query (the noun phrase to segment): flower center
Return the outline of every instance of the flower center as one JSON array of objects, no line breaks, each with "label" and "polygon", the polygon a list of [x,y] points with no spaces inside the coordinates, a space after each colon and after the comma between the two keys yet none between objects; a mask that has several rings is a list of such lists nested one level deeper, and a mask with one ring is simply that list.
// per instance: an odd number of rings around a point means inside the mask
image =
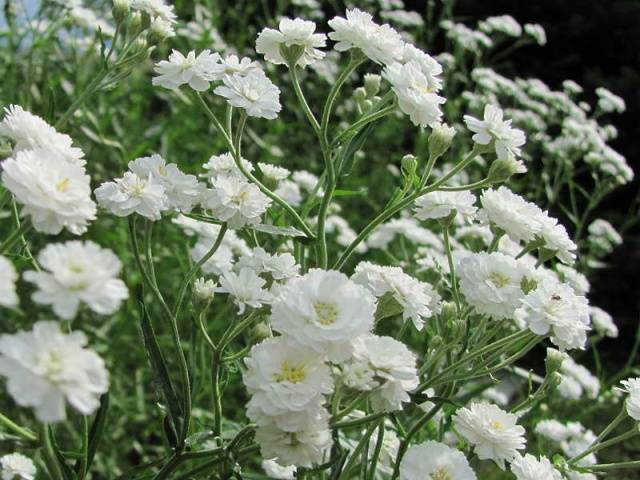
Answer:
[{"label": "flower center", "polygon": [[504,426],[501,421],[496,420],[492,420],[490,423],[490,425],[493,429],[498,430],[503,430]]},{"label": "flower center", "polygon": [[454,480],[453,476],[451,474],[445,467],[442,467],[430,474],[430,480]]},{"label": "flower center", "polygon": [[492,283],[498,288],[503,288],[507,286],[510,282],[510,278],[508,276],[504,275],[499,272],[491,272],[488,277],[491,282]]},{"label": "flower center", "polygon": [[337,320],[338,312],[336,307],[332,304],[322,302],[318,302],[314,304],[314,309],[318,319],[319,323],[326,326],[331,325]]},{"label": "flower center", "polygon": [[58,191],[63,193],[67,191],[70,185],[71,181],[68,177],[66,177],[56,183],[56,188]]},{"label": "flower center", "polygon": [[244,190],[232,196],[231,195],[231,200],[235,203],[239,205],[246,201],[248,197],[248,192]]},{"label": "flower center", "polygon": [[291,365],[287,359],[281,363],[280,370],[275,376],[275,380],[278,382],[282,382],[286,381],[294,384],[299,383],[305,380],[307,376],[306,368],[305,365]]},{"label": "flower center", "polygon": [[38,362],[44,378],[52,382],[55,382],[57,377],[63,372],[63,360],[64,356],[61,352],[54,350],[49,351],[45,352]]}]

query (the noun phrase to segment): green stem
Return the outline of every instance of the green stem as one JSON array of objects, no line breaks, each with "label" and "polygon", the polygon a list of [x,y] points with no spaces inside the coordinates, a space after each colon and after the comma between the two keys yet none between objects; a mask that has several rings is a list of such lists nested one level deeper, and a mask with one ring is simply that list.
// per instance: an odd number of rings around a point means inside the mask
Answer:
[{"label": "green stem", "polygon": [[289,66],[289,71],[292,84],[299,103],[303,110],[316,135],[322,140],[320,136],[320,125],[317,120],[310,108],[299,83],[297,72],[297,68],[294,64],[293,66]]},{"label": "green stem", "polygon": [[35,442],[39,439],[36,434],[27,428],[21,427],[0,412],[0,426],[4,427],[25,440],[31,442]]},{"label": "green stem", "polygon": [[62,468],[57,457],[54,446],[50,429],[48,424],[42,423],[40,427],[40,442],[44,448],[44,456],[46,465],[51,479],[59,479],[61,480],[65,478],[62,472]]},{"label": "green stem", "polygon": [[634,426],[635,427],[623,434],[617,436],[611,439],[597,444],[590,447],[578,455],[568,460],[569,465],[574,465],[581,459],[592,453],[619,443],[622,442],[639,434],[638,426]]},{"label": "green stem", "polygon": [[606,471],[618,469],[633,469],[640,468],[640,459],[635,461],[631,461],[615,463],[607,464],[597,464],[585,466],[583,468],[596,472],[599,471]]}]

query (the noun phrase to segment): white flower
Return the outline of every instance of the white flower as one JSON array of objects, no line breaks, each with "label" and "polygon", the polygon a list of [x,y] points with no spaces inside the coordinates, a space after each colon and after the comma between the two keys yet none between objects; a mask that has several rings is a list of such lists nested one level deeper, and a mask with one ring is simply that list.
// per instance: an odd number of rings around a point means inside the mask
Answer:
[{"label": "white flower", "polygon": [[188,84],[193,89],[200,92],[208,89],[211,81],[216,78],[215,73],[217,65],[220,60],[219,54],[210,52],[210,50],[204,50],[196,56],[195,51],[191,51],[185,56],[177,50],[173,50],[167,62],[164,60],[157,63],[154,69],[158,76],[154,77],[152,81],[153,85],[157,85],[169,89],[176,89],[185,84]]},{"label": "white flower", "polygon": [[409,116],[415,126],[429,126],[433,127],[441,123],[442,112],[439,108],[441,104],[445,103],[445,99],[435,93],[435,88],[424,73],[418,61],[412,60],[404,64],[395,62],[383,69],[383,75],[390,83],[398,99],[398,104],[401,110]]},{"label": "white flower", "polygon": [[164,188],[170,207],[179,211],[188,212],[200,201],[203,190],[202,186],[194,175],[189,175],[182,172],[174,163],[166,164],[166,161],[159,155],[155,154],[149,157],[141,157],[129,162],[128,166],[130,170],[140,178],[147,178],[151,175],[154,180]]},{"label": "white flower", "polygon": [[529,453],[524,456],[518,455],[511,463],[511,471],[516,476],[516,480],[562,480],[563,478],[561,474],[553,466],[547,457],[542,456],[538,459]]},{"label": "white flower", "polygon": [[162,212],[169,208],[169,201],[164,188],[151,174],[142,178],[127,170],[122,177],[110,182],[105,182],[95,190],[95,196],[101,206],[117,216],[124,217],[136,213],[152,220],[160,220]]},{"label": "white flower", "polygon": [[487,103],[484,110],[484,119],[480,120],[469,115],[464,115],[464,120],[470,130],[475,133],[472,138],[475,143],[482,145],[488,145],[493,142],[495,148],[496,154],[499,159],[505,159],[511,156],[518,157],[521,152],[520,148],[525,142],[525,136],[524,131],[511,127],[511,120],[503,120],[503,113],[501,109]]},{"label": "white flower", "polygon": [[628,415],[636,421],[640,421],[640,378],[630,378],[621,382],[624,388],[623,391],[627,393],[628,395],[625,401],[625,404]]},{"label": "white flower", "polygon": [[26,271],[23,276],[26,281],[36,284],[37,290],[31,295],[35,303],[51,305],[55,314],[62,319],[71,319],[75,317],[81,304],[86,304],[93,312],[104,315],[111,314],[118,310],[123,300],[129,297],[125,283],[117,277],[121,269],[121,262],[111,250],[105,249],[90,241],[69,241],[62,244],[49,244],[37,256],[43,271]]},{"label": "white flower", "polygon": [[351,341],[356,337],[369,332],[373,325],[375,310],[375,297],[365,288],[353,282],[340,272],[312,269],[307,274],[289,280],[272,304],[271,324],[275,330],[320,354],[326,355],[332,360],[346,359],[352,351]]},{"label": "white flower", "polygon": [[493,461],[504,471],[505,460],[511,462],[518,454],[518,450],[524,449],[526,441],[524,437],[525,429],[517,424],[518,417],[514,414],[508,413],[494,405],[485,403],[472,403],[469,408],[459,409],[453,419],[456,430],[472,445],[478,458],[482,460],[488,459]]},{"label": "white flower", "polygon": [[480,21],[478,24],[479,29],[485,33],[489,34],[493,32],[500,32],[513,37],[520,37],[522,33],[522,27],[511,15],[504,15],[500,16],[487,17],[484,21]]},{"label": "white flower", "polygon": [[400,59],[404,43],[399,33],[387,24],[379,25],[374,22],[370,14],[355,8],[346,11],[346,18],[337,16],[327,22],[334,31],[328,34],[330,39],[337,42],[334,49],[341,52],[354,48],[360,49],[367,57],[377,63],[388,64]]},{"label": "white flower", "polygon": [[222,80],[227,77],[230,77],[235,75],[244,76],[254,73],[262,73],[262,69],[259,63],[247,57],[240,58],[236,55],[229,55],[220,61],[215,72],[216,80]]},{"label": "white flower", "polygon": [[275,460],[272,459],[268,460],[264,460],[261,465],[266,474],[270,478],[281,480],[295,480],[297,470],[295,466],[291,465],[287,466],[282,466],[278,464]]},{"label": "white flower", "polygon": [[610,253],[615,247],[620,245],[623,241],[622,237],[609,222],[603,219],[596,219],[588,226],[589,238],[589,242],[596,246],[605,253]]},{"label": "white flower", "polygon": [[217,285],[213,280],[201,277],[196,279],[193,285],[194,296],[200,300],[204,301],[208,301],[212,300],[215,294]]},{"label": "white flower", "polygon": [[[538,24],[525,24],[524,29],[525,33],[535,40],[538,45],[542,46],[546,45],[547,41],[546,31],[542,25]],[[563,84],[564,87],[564,81]]]},{"label": "white flower", "polygon": [[176,17],[173,5],[168,5],[162,0],[131,0],[131,7],[132,9],[141,11],[149,15],[153,19],[159,18],[167,22],[174,23],[176,22]]},{"label": "white flower", "polygon": [[15,334],[5,334],[0,337],[0,375],[7,377],[7,390],[19,406],[34,407],[36,416],[42,422],[56,422],[66,420],[65,399],[83,415],[90,415],[99,407],[99,397],[108,390],[108,375],[103,360],[94,352],[85,348],[87,340],[83,333],[77,332],[66,334],[61,331],[58,322],[38,321],[31,331],[22,331]]},{"label": "white flower", "polygon": [[[236,164],[233,156],[229,153],[225,153],[218,155],[212,155],[207,162],[202,166],[207,172],[205,174],[213,184],[220,176],[235,176],[241,179],[246,179]],[[241,157],[241,163],[245,170],[251,172],[253,169],[253,165],[247,160]]]},{"label": "white flower", "polygon": [[406,43],[402,49],[401,63],[415,62],[420,68],[420,70],[426,79],[428,87],[432,91],[439,91],[442,87],[442,81],[439,77],[443,71],[442,67],[437,60],[425,52],[411,44]]},{"label": "white flower", "polygon": [[451,192],[441,191],[435,191],[422,196],[415,201],[414,216],[420,220],[435,219],[447,217],[454,211],[459,214],[466,220],[472,220],[477,210],[474,205],[476,198],[470,191],[455,191]]},{"label": "white flower", "polygon": [[18,276],[12,263],[4,256],[0,255],[0,306],[9,308],[18,306],[19,300],[17,295],[15,283],[18,278]]},{"label": "white flower", "polygon": [[11,139],[14,144],[13,153],[24,150],[47,150],[55,153],[71,163],[85,164],[84,155],[81,149],[72,146],[72,140],[68,135],[60,133],[40,117],[24,110],[21,106],[11,105],[5,108],[5,116],[0,125],[0,135]]},{"label": "white flower", "polygon": [[[298,170],[300,171],[295,171],[292,175],[293,180],[303,189],[309,192],[314,191],[319,181],[317,176],[305,170]],[[320,189],[319,195],[321,191]]]},{"label": "white flower", "polygon": [[614,94],[610,91],[604,87],[599,87],[595,91],[598,97],[598,107],[604,112],[612,112],[623,113],[626,109],[626,105],[624,99]]},{"label": "white flower", "polygon": [[256,430],[255,439],[261,448],[262,458],[275,458],[280,465],[292,465],[309,467],[315,463],[320,463],[332,445],[331,432],[328,425],[328,413],[320,411],[314,421],[303,429],[292,432],[282,430],[274,425],[259,426]]},{"label": "white flower", "polygon": [[[231,269],[234,263],[234,253],[231,244],[228,240],[232,232],[228,232],[225,236],[222,243],[211,257],[203,264],[201,268],[204,273],[219,275]],[[215,243],[216,237],[202,236],[197,242],[191,250],[191,257],[194,262],[199,262],[209,251]],[[217,225],[208,224],[217,228]]]},{"label": "white flower", "polygon": [[264,54],[266,60],[276,64],[287,64],[287,60],[282,55],[282,47],[286,48],[294,46],[303,47],[302,52],[295,64],[303,68],[325,57],[325,54],[317,47],[324,47],[326,43],[326,35],[319,33],[315,33],[316,26],[314,22],[310,21],[306,21],[299,18],[292,19],[284,17],[279,21],[279,30],[267,28],[263,29],[257,37],[256,46],[256,51],[261,54]]},{"label": "white flower", "polygon": [[568,435],[568,430],[566,426],[560,422],[554,419],[549,419],[538,422],[535,428],[535,432],[539,435],[543,437],[551,440],[558,443],[566,439]]},{"label": "white flower", "polygon": [[531,331],[538,335],[546,335],[551,333],[551,341],[562,350],[578,348],[584,348],[590,325],[588,303],[585,297],[577,296],[571,287],[551,279],[546,279],[539,283],[536,289],[526,295],[522,301],[522,306],[516,313],[517,318],[526,324]]},{"label": "white flower", "polygon": [[251,255],[245,256],[239,260],[238,265],[240,268],[245,267],[251,268],[259,274],[266,274],[270,275],[272,279],[280,281],[296,276],[299,270],[299,265],[297,265],[294,257],[290,253],[276,254],[271,255],[262,248],[258,247],[252,251]]},{"label": "white flower", "polygon": [[483,209],[483,213],[489,221],[497,226],[504,231],[513,241],[518,242],[523,241],[528,242],[533,240],[540,232],[542,228],[541,223],[545,213],[536,205],[523,199],[521,196],[514,193],[506,187],[500,186],[497,190],[489,189],[484,191],[480,199]]},{"label": "white flower", "polygon": [[411,446],[407,451],[400,464],[400,480],[422,480],[426,479],[437,480],[476,480],[476,475],[469,465],[468,460],[462,452],[445,444],[433,441],[428,441],[423,443]]},{"label": "white flower", "polygon": [[[248,417],[262,425],[274,416],[273,421],[279,428],[290,431],[299,429],[302,425],[291,425],[288,417],[294,412],[304,413],[308,410],[314,410],[313,405],[324,403],[323,395],[333,392],[333,384],[329,368],[313,350],[297,345],[284,337],[268,338],[252,348],[250,354],[245,359],[246,370],[243,375],[243,381],[251,396],[248,406]],[[278,422],[278,416],[283,416],[282,422]]]},{"label": "white flower", "polygon": [[225,271],[220,278],[220,286],[216,291],[230,294],[234,298],[234,303],[238,308],[238,313],[243,314],[247,306],[254,308],[260,308],[262,304],[270,301],[271,297],[267,291],[263,289],[266,281],[257,275],[254,270],[247,268],[242,268],[238,274],[232,271]]},{"label": "white flower", "polygon": [[280,91],[262,71],[255,71],[245,75],[234,74],[230,76],[226,75],[223,79],[224,85],[218,86],[213,92],[225,98],[231,106],[244,109],[248,116],[269,119],[275,119],[280,111],[281,107],[279,99]]},{"label": "white flower", "polygon": [[610,314],[599,307],[593,306],[589,306],[589,313],[591,320],[591,322],[595,330],[602,334],[612,338],[617,338],[619,333],[618,328]]},{"label": "white flower", "polygon": [[227,223],[230,228],[240,228],[248,224],[259,224],[263,213],[267,210],[271,203],[271,199],[261,192],[257,186],[242,179],[230,176],[231,177],[219,177],[215,182],[213,188],[205,192],[204,205],[212,210],[212,215]]},{"label": "white flower", "polygon": [[417,329],[422,329],[425,319],[429,318],[440,311],[441,298],[431,285],[420,281],[403,272],[401,268],[380,266],[367,262],[360,262],[356,268],[352,280],[368,288],[376,297],[380,297],[390,292],[403,309],[403,318],[412,320]]},{"label": "white flower", "polygon": [[298,184],[293,181],[289,180],[284,180],[279,183],[274,193],[291,205],[295,207],[299,206],[302,202],[303,198]]},{"label": "white flower", "polygon": [[22,216],[29,216],[34,228],[41,233],[58,234],[64,228],[76,235],[86,232],[88,223],[96,218],[96,206],[91,198],[90,179],[81,165],[69,162],[60,155],[48,150],[37,149],[17,152],[15,156],[6,160],[0,164],[2,171],[2,182],[7,189],[15,195],[17,201],[23,205]]},{"label": "white flower", "polygon": [[541,226],[540,237],[544,240],[545,248],[555,253],[559,260],[567,264],[573,264],[576,256],[577,245],[570,239],[564,226],[558,223],[558,220],[550,217],[546,213],[541,219]]},{"label": "white flower", "polygon": [[562,381],[558,387],[558,393],[564,398],[579,400],[585,393],[588,398],[593,399],[597,398],[600,391],[600,383],[597,377],[590,372],[586,367],[575,362],[571,357],[567,356],[563,361],[560,370],[562,377]]},{"label": "white flower", "polygon": [[404,344],[390,337],[368,334],[357,337],[353,342],[353,353],[351,361],[354,365],[360,365],[368,369],[371,373],[372,381],[362,390],[372,390],[370,398],[375,411],[393,411],[402,409],[402,403],[410,401],[408,393],[416,388],[419,382],[416,366],[416,357]]},{"label": "white flower", "polygon": [[176,35],[174,27],[175,22],[168,21],[159,17],[155,17],[157,18],[152,19],[147,36],[148,41],[151,43],[157,43],[173,37]]},{"label": "white flower", "polygon": [[14,453],[5,455],[0,458],[0,463],[2,480],[34,480],[37,470],[33,461],[29,458],[19,453]]},{"label": "white flower", "polygon": [[477,312],[499,319],[504,318],[511,318],[524,296],[521,286],[523,280],[533,275],[525,263],[502,253],[488,253],[482,252],[468,255],[461,260],[458,266],[457,273],[460,279],[460,290],[469,304],[473,306]]},{"label": "white flower", "polygon": [[270,164],[259,162],[258,165],[263,174],[264,178],[268,179],[274,182],[278,182],[284,180],[289,176],[291,172],[286,168]]},{"label": "white flower", "polygon": [[586,295],[590,289],[590,285],[589,281],[585,275],[579,272],[572,267],[559,263],[556,266],[556,272],[560,280],[570,285],[578,295]]}]

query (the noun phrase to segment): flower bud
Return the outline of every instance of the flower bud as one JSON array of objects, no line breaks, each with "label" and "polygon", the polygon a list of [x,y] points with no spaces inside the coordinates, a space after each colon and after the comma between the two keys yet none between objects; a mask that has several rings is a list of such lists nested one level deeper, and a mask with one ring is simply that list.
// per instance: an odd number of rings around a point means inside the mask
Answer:
[{"label": "flower bud", "polygon": [[432,130],[432,132],[429,137],[429,153],[431,158],[437,158],[441,156],[449,149],[456,132],[454,128],[443,123],[435,126]]},{"label": "flower bud", "polygon": [[127,27],[127,34],[129,37],[133,37],[139,34],[142,30],[142,14],[138,11],[133,11],[129,17]]},{"label": "flower bud", "polygon": [[552,373],[556,372],[560,369],[565,358],[564,354],[558,350],[553,348],[547,348],[547,355],[545,361],[545,367],[547,375],[551,375]]},{"label": "flower bud", "polygon": [[380,90],[381,80],[381,76],[376,74],[364,74],[364,88],[366,91],[368,97],[373,97],[377,95]]},{"label": "flower bud", "polygon": [[253,328],[252,335],[258,342],[264,339],[269,338],[273,336],[271,329],[268,324],[263,322],[259,323]]},{"label": "flower bud", "polygon": [[493,183],[501,183],[507,181],[512,175],[517,174],[525,173],[527,170],[522,161],[517,160],[511,155],[504,159],[497,159],[491,164],[488,175],[488,179]]},{"label": "flower bud", "polygon": [[148,32],[147,37],[148,42],[150,46],[160,43],[168,38],[175,36],[175,32],[174,31],[171,23],[164,20],[160,18],[155,18],[151,24]]},{"label": "flower bud", "polygon": [[557,389],[558,387],[561,383],[563,379],[563,376],[558,372],[554,372],[548,377],[547,382],[547,392],[550,393]]},{"label": "flower bud", "polygon": [[113,0],[112,14],[117,24],[119,24],[125,20],[126,20],[129,15],[130,11],[130,0]]},{"label": "flower bud", "polygon": [[209,302],[213,300],[215,294],[216,284],[212,279],[207,280],[201,277],[197,279],[194,283],[193,289],[195,297],[200,301],[205,302]]},{"label": "flower bud", "polygon": [[403,156],[401,160],[401,167],[402,171],[405,176],[409,175],[410,176],[414,175],[417,169],[418,161],[417,157],[411,154],[406,154],[408,155]]},{"label": "flower bud", "polygon": [[353,95],[354,99],[358,102],[362,102],[367,99],[367,93],[364,87],[359,87],[354,90]]}]

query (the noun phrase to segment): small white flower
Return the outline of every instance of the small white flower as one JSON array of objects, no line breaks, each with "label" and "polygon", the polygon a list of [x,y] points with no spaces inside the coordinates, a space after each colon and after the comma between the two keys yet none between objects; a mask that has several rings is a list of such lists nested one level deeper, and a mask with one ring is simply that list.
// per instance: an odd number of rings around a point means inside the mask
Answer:
[{"label": "small white flower", "polygon": [[[203,273],[208,274],[220,275],[224,272],[228,271],[233,267],[234,261],[234,253],[228,240],[232,232],[228,232],[225,236],[222,243],[215,252],[201,267]],[[199,262],[209,251],[215,243],[216,237],[202,236],[197,242],[191,250],[191,257],[194,262]]]},{"label": "small white flower", "polygon": [[480,21],[478,24],[479,29],[485,33],[489,34],[495,32],[500,32],[512,37],[520,37],[522,33],[522,27],[511,15],[504,15],[500,16],[487,17],[484,21]]},{"label": "small white flower", "polygon": [[375,298],[368,290],[352,281],[341,272],[312,269],[305,275],[291,279],[286,283],[272,305],[271,322],[273,329],[320,354],[326,355],[332,360],[346,359],[352,351],[351,341],[356,337],[370,331],[373,325],[375,310]]},{"label": "small white flower", "polygon": [[0,255],[0,306],[10,308],[15,307],[19,304],[19,299],[16,290],[15,282],[17,281],[18,276],[12,263],[4,256]]},{"label": "small white flower", "polygon": [[174,23],[176,22],[176,16],[173,5],[167,5],[164,0],[131,0],[131,9],[138,10],[147,14],[153,19],[159,18],[167,22]]},{"label": "small white flower", "polygon": [[503,254],[482,252],[468,255],[461,260],[458,266],[457,273],[460,279],[460,290],[469,304],[473,306],[478,313],[488,315],[494,318],[511,318],[525,295],[521,287],[523,279],[533,277],[532,273],[525,263]]},{"label": "small white flower", "polygon": [[281,281],[298,275],[299,267],[296,263],[295,258],[289,253],[275,254],[271,255],[262,248],[257,247],[248,255],[241,258],[238,263],[239,268],[247,267],[252,269],[259,274],[268,274],[273,280]]},{"label": "small white flower", "polygon": [[212,215],[227,223],[230,228],[240,228],[248,224],[255,224],[260,223],[261,216],[270,207],[271,199],[261,192],[256,185],[234,176],[228,177],[219,177],[215,182],[212,189],[206,191],[204,197],[204,205],[212,210]]},{"label": "small white flower", "polygon": [[240,58],[236,55],[229,55],[221,60],[215,71],[215,80],[222,80],[227,77],[231,77],[235,75],[244,76],[254,73],[262,73],[262,69],[259,63],[247,57]]},{"label": "small white flower", "polygon": [[372,390],[370,398],[375,411],[394,411],[402,409],[402,404],[410,401],[408,393],[416,388],[419,382],[416,366],[416,357],[404,344],[390,337],[367,334],[356,338],[353,342],[353,354],[351,362],[356,365],[366,366],[370,373],[372,380],[363,390]]},{"label": "small white flower", "polygon": [[278,463],[286,466],[291,465],[309,467],[316,463],[320,463],[331,447],[332,443],[331,432],[328,425],[328,416],[326,412],[320,411],[314,420],[303,429],[292,432],[282,430],[274,425],[259,426],[256,430],[255,440],[260,445],[262,458],[275,458]]},{"label": "small white flower", "polygon": [[270,478],[280,480],[295,480],[297,468],[293,465],[283,466],[279,465],[275,460],[271,459],[269,460],[264,460],[261,465],[266,474]]},{"label": "small white flower", "polygon": [[428,441],[423,443],[411,446],[407,451],[400,464],[400,480],[422,480],[426,479],[435,480],[476,480],[476,475],[469,465],[468,460],[462,452],[445,444],[433,441]]},{"label": "small white flower", "polygon": [[278,30],[267,28],[263,29],[257,37],[256,46],[256,51],[261,54],[264,54],[266,60],[275,64],[286,64],[287,60],[282,55],[281,48],[296,46],[303,47],[303,51],[295,64],[303,68],[325,57],[325,53],[317,49],[326,45],[326,35],[319,33],[315,33],[316,26],[314,22],[303,20],[299,18],[292,19],[284,17],[280,21]]},{"label": "small white flower", "polygon": [[529,453],[524,456],[518,455],[511,463],[511,471],[516,476],[516,480],[562,480],[562,475],[553,466],[547,457],[541,456],[539,459]]},{"label": "small white flower", "polygon": [[587,398],[596,399],[600,392],[600,383],[597,377],[590,372],[586,367],[575,362],[571,357],[567,356],[563,361],[560,370],[563,378],[561,383],[558,388],[558,393],[564,398],[576,400],[580,399],[585,393]]},{"label": "small white flower", "polygon": [[110,182],[105,182],[95,190],[95,196],[101,206],[117,216],[124,217],[136,213],[152,220],[160,220],[162,212],[169,208],[169,201],[163,186],[150,173],[146,178],[142,178],[127,170],[122,177]]},{"label": "small white flower", "polygon": [[590,289],[590,285],[589,281],[585,275],[579,272],[572,267],[559,263],[556,266],[556,272],[560,280],[570,285],[578,295],[586,295]]},{"label": "small white flower", "polygon": [[153,179],[164,188],[170,207],[179,211],[190,212],[201,199],[203,188],[194,175],[189,175],[184,173],[173,163],[168,164],[160,155],[155,154],[149,157],[142,157],[129,162],[128,166],[130,170],[140,178],[147,178],[151,175]]},{"label": "small white flower", "polygon": [[433,127],[441,123],[442,112],[440,108],[441,104],[445,103],[445,99],[437,94],[433,84],[423,72],[419,61],[412,60],[404,64],[395,62],[383,69],[383,75],[390,83],[398,99],[398,104],[401,110],[409,116],[415,126],[429,126]]},{"label": "small white flower", "polygon": [[527,325],[532,332],[538,335],[546,335],[551,333],[551,341],[562,350],[578,348],[584,348],[590,325],[588,306],[586,298],[579,296],[567,285],[551,279],[546,279],[539,283],[538,287],[523,298],[521,308],[516,311],[516,317]]},{"label": "small white flower", "polygon": [[504,231],[513,241],[518,242],[523,241],[528,242],[534,240],[541,230],[544,213],[537,205],[527,201],[519,195],[514,193],[506,187],[500,186],[497,190],[489,189],[484,191],[480,199],[483,209],[483,213],[489,221]]},{"label": "small white flower", "polygon": [[77,332],[66,334],[61,331],[58,322],[38,321],[31,331],[22,331],[15,334],[5,334],[0,337],[0,375],[7,377],[7,390],[19,406],[34,407],[37,419],[48,423],[66,420],[65,399],[83,415],[91,415],[99,406],[99,397],[108,390],[108,374],[103,361],[96,353],[85,348],[87,340],[83,333]]},{"label": "small white flower", "polygon": [[37,470],[33,461],[29,458],[19,453],[14,453],[12,454],[5,455],[0,458],[0,472],[2,476],[2,480],[34,480]]},{"label": "small white flower", "polygon": [[525,449],[525,429],[517,424],[518,417],[514,414],[508,413],[494,405],[485,403],[472,403],[469,408],[462,408],[457,411],[453,419],[456,430],[474,447],[475,452],[479,459],[483,460],[487,459],[492,460],[504,471],[505,461],[511,462],[518,454],[518,450]]},{"label": "small white flower", "polygon": [[471,192],[467,191],[452,192],[436,191],[424,195],[416,200],[414,210],[414,215],[420,220],[435,219],[447,217],[454,211],[459,214],[466,220],[472,220],[477,210],[474,205],[476,198]]},{"label": "small white flower", "polygon": [[118,310],[123,300],[129,297],[125,283],[117,277],[121,269],[121,262],[111,250],[105,249],[90,241],[71,241],[61,244],[49,244],[37,256],[43,271],[26,271],[22,277],[27,281],[35,284],[37,288],[32,297],[36,303],[50,305],[57,316],[64,319],[74,319],[81,304],[86,304],[93,312],[104,315],[111,314]]},{"label": "small white flower", "polygon": [[622,381],[623,389],[628,395],[625,401],[625,404],[628,415],[636,421],[640,421],[640,378],[629,378],[629,379]]},{"label": "small white flower", "polygon": [[503,111],[499,108],[487,103],[484,112],[484,119],[480,120],[470,115],[465,115],[464,120],[470,130],[475,133],[472,138],[475,143],[482,145],[488,145],[493,142],[495,148],[496,154],[499,159],[505,159],[511,156],[518,157],[521,152],[520,147],[526,142],[524,131],[511,127],[511,120],[503,120]]},{"label": "small white flower", "polygon": [[298,184],[293,181],[289,180],[284,180],[279,183],[274,193],[291,205],[295,207],[299,206],[302,202],[303,198]]},{"label": "small white flower", "polygon": [[[524,24],[524,32],[534,39],[536,43],[540,46],[546,45],[547,41],[546,31],[542,25],[538,24]],[[564,87],[564,81],[563,84]]]},{"label": "small white flower", "polygon": [[626,109],[626,105],[624,99],[614,94],[610,91],[604,87],[599,87],[595,91],[598,97],[598,107],[604,112],[612,112],[623,113]]},{"label": "small white flower", "polygon": [[[236,164],[233,156],[229,153],[224,153],[219,155],[212,155],[209,159],[203,166],[206,171],[206,176],[213,184],[219,177],[226,176],[235,176],[241,179],[246,179]],[[253,165],[247,160],[241,157],[241,163],[244,169],[250,172],[253,171]]]},{"label": "small white flower", "polygon": [[420,281],[403,272],[401,268],[395,267],[378,266],[369,262],[360,262],[356,268],[351,280],[368,288],[377,298],[391,291],[394,299],[403,307],[403,318],[412,320],[418,330],[423,329],[424,321],[440,311],[441,298],[431,285]]},{"label": "small white flower", "polygon": [[258,165],[263,174],[264,178],[268,179],[274,182],[278,182],[284,180],[289,176],[291,172],[287,169],[283,167],[264,163],[259,162]]},{"label": "small white flower", "polygon": [[[299,429],[302,425],[291,425],[289,416],[294,412],[304,413],[318,403],[324,403],[323,395],[333,392],[333,384],[329,368],[313,350],[297,345],[284,337],[277,337],[268,339],[253,347],[245,362],[247,369],[243,375],[243,381],[251,396],[248,406],[248,417],[262,425],[272,420],[279,428],[291,431]],[[285,417],[279,422],[277,416]]]},{"label": "small white flower", "polygon": [[545,214],[541,219],[541,227],[540,236],[544,241],[545,248],[551,251],[555,252],[555,256],[561,261],[567,264],[571,264],[575,261],[577,246],[570,238],[564,226],[558,223],[558,220]]},{"label": "small white flower", "polygon": [[415,62],[420,68],[420,70],[426,79],[429,90],[436,92],[442,88],[442,81],[439,77],[443,71],[442,67],[436,59],[420,49],[409,43],[406,43],[402,49],[401,63],[405,64],[409,62]]},{"label": "small white flower", "polygon": [[185,56],[177,50],[173,50],[167,62],[164,60],[157,63],[154,69],[158,76],[154,77],[152,81],[153,85],[157,85],[170,89],[177,89],[181,86],[187,84],[193,89],[200,92],[208,89],[211,81],[216,78],[215,73],[220,57],[217,53],[212,53],[208,50],[203,50],[197,57],[195,51],[191,51]]},{"label": "small white flower", "polygon": [[594,306],[589,306],[589,313],[591,320],[591,322],[595,330],[611,338],[618,338],[619,330],[612,317],[609,313],[598,307]]},{"label": "small white flower", "polygon": [[223,78],[224,85],[218,86],[213,92],[225,98],[231,106],[244,109],[248,116],[269,119],[275,119],[280,111],[281,107],[279,99],[280,91],[262,71],[255,71],[243,76],[238,74],[228,75]]},{"label": "small white flower", "polygon": [[270,293],[263,289],[266,281],[260,277],[253,270],[246,268],[242,268],[238,274],[232,271],[225,271],[220,278],[220,286],[216,291],[230,294],[234,298],[234,303],[238,308],[238,313],[243,314],[247,305],[252,308],[260,308],[264,303],[268,303],[271,299]]},{"label": "small white flower", "polygon": [[589,242],[603,252],[609,253],[616,247],[622,244],[623,240],[622,237],[609,222],[603,219],[596,219],[588,226],[589,238],[588,236]]},{"label": "small white flower", "polygon": [[50,125],[40,117],[24,110],[21,106],[11,105],[5,108],[5,116],[0,125],[0,135],[11,139],[14,144],[13,153],[24,150],[47,150],[55,153],[71,163],[85,164],[84,155],[81,149],[72,146],[72,140],[68,135],[57,132],[54,127]]},{"label": "small white flower", "polygon": [[84,167],[77,163],[71,163],[58,154],[48,150],[20,150],[14,157],[6,160],[0,164],[2,171],[2,183],[15,196],[17,201],[23,205],[22,216],[29,216],[34,228],[41,233],[58,234],[65,228],[76,236],[86,232],[89,222],[96,218],[96,206],[91,197],[90,178],[86,173]]},{"label": "small white flower", "polygon": [[212,300],[215,294],[217,285],[213,280],[201,277],[196,279],[193,285],[194,296],[200,300],[204,301],[208,301]]},{"label": "small white flower", "polygon": [[354,48],[360,49],[367,57],[377,63],[388,64],[400,59],[404,43],[399,33],[387,24],[381,25],[374,22],[370,14],[355,8],[346,11],[346,18],[337,16],[327,22],[334,31],[329,33],[329,38],[337,42],[334,49],[341,52]]}]

